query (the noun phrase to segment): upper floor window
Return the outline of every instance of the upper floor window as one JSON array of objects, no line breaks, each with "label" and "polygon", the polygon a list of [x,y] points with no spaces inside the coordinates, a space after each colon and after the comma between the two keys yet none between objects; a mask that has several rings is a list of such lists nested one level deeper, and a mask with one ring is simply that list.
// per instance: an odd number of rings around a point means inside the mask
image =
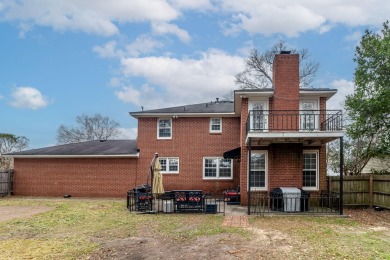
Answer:
[{"label": "upper floor window", "polygon": [[307,190],[317,190],[318,188],[318,181],[319,177],[318,166],[318,151],[309,151],[309,150],[303,152],[303,188]]},{"label": "upper floor window", "polygon": [[172,137],[172,119],[158,119],[157,125],[158,123],[157,132],[158,130],[157,135],[158,139],[171,139]]},{"label": "upper floor window", "polygon": [[222,131],[222,118],[211,118],[210,121],[210,133],[221,133]]},{"label": "upper floor window", "polygon": [[164,173],[179,173],[179,158],[175,157],[166,158],[162,157],[159,157],[159,161],[161,166],[161,172]]},{"label": "upper floor window", "polygon": [[208,157],[203,159],[203,178],[206,179],[232,179],[233,177],[233,172],[232,161],[231,159],[227,159],[215,157]]}]

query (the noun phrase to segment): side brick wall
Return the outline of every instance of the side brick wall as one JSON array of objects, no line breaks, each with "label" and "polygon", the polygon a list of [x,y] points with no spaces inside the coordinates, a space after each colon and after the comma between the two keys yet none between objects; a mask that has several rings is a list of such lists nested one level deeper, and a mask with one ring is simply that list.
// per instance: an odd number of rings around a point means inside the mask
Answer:
[{"label": "side brick wall", "polygon": [[44,158],[40,159],[27,159],[15,158],[14,181],[14,195],[23,196],[61,196],[68,194],[77,197],[118,197],[125,198],[127,191],[134,186],[137,169],[137,158],[76,158],[48,159]]}]

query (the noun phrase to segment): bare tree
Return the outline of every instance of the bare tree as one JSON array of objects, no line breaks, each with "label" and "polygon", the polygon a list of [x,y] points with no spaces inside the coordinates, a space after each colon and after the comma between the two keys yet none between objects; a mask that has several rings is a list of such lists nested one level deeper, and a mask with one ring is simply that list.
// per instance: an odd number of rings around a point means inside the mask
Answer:
[{"label": "bare tree", "polygon": [[287,50],[292,51],[290,52],[299,54],[300,70],[299,72],[300,76],[300,87],[311,87],[311,84],[314,79],[320,63],[308,61],[310,55],[307,49],[298,50],[296,49],[289,49],[286,43],[282,41],[276,43],[268,50],[263,53],[259,53],[258,49],[252,49],[248,58],[245,59],[245,69],[236,75],[236,84],[242,89],[272,88],[273,84],[272,75],[273,62],[275,55]]},{"label": "bare tree", "polygon": [[86,141],[98,140],[102,140],[113,139],[119,135],[119,131],[118,128],[120,124],[106,116],[102,116],[101,114],[96,114],[93,116],[81,115],[76,117],[76,122],[78,125],[78,127],[69,127],[62,125],[58,128],[57,133],[57,139],[58,143],[74,143]]},{"label": "bare tree", "polygon": [[13,152],[17,152],[28,148],[29,144],[29,140],[26,137],[22,136],[16,136],[12,134],[2,133],[0,133],[0,165],[0,169],[7,169],[11,168],[11,166],[12,158],[1,156],[3,154],[5,154]]}]

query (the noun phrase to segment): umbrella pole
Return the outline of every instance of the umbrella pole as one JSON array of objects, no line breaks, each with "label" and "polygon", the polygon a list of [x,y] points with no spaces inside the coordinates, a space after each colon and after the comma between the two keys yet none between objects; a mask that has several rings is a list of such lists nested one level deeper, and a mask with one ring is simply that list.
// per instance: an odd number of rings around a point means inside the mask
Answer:
[{"label": "umbrella pole", "polygon": [[[151,184],[151,192],[150,190],[151,194],[153,190],[154,171],[155,163],[158,157],[158,153],[155,153],[155,154],[151,162],[150,167]],[[153,209],[153,204],[154,202],[152,198],[152,200],[151,211],[146,213],[155,213],[155,211]],[[153,193],[152,196],[153,197],[154,197]]]}]

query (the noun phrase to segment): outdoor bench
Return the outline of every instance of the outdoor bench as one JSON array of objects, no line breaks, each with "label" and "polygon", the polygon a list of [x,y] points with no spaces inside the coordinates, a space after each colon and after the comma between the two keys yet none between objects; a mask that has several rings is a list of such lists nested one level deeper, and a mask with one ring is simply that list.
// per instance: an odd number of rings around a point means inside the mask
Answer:
[{"label": "outdoor bench", "polygon": [[172,195],[174,203],[174,206],[175,212],[203,212],[204,208],[204,197],[201,190],[174,190],[173,192],[172,190]]}]

